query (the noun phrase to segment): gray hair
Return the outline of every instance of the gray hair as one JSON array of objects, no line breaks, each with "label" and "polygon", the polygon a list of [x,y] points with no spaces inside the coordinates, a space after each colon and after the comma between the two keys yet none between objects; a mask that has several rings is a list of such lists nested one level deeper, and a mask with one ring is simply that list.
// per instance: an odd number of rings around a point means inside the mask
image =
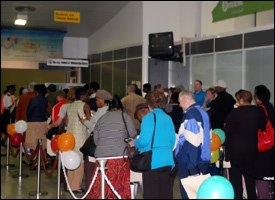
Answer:
[{"label": "gray hair", "polygon": [[179,101],[181,98],[185,99],[195,101],[193,92],[192,92],[188,90],[184,90],[180,92],[179,95]]}]

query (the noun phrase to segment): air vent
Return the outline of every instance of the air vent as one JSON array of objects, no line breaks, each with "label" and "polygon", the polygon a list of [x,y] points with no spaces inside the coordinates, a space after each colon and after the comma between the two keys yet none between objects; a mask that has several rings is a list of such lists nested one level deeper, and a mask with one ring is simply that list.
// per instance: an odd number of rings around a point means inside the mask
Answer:
[{"label": "air vent", "polygon": [[29,6],[19,6],[15,7],[15,10],[21,12],[34,12],[36,10],[35,7]]}]

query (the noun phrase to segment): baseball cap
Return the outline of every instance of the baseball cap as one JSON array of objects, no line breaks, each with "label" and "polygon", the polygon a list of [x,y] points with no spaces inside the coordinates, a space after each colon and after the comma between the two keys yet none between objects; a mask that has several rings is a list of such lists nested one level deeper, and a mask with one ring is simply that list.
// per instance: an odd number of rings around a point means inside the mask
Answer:
[{"label": "baseball cap", "polygon": [[98,90],[96,94],[96,97],[99,98],[106,100],[112,100],[113,98],[113,97],[108,91],[104,90]]},{"label": "baseball cap", "polygon": [[227,85],[225,81],[223,80],[218,80],[215,86],[216,87],[227,88]]}]

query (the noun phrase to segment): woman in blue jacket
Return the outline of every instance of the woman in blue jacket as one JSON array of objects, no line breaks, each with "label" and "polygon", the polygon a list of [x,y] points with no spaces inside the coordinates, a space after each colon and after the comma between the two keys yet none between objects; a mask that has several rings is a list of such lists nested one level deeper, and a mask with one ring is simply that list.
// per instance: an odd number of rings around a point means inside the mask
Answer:
[{"label": "woman in blue jacket", "polygon": [[[174,166],[173,153],[173,149],[175,142],[175,129],[171,117],[164,112],[163,109],[166,104],[164,93],[157,91],[153,91],[148,94],[147,98],[148,104],[150,111],[147,115],[143,117],[141,125],[141,131],[139,137],[133,141],[129,142],[130,146],[135,146],[140,152],[144,152],[150,150],[153,136],[154,128],[155,126],[155,132],[152,150],[152,155],[151,170],[147,172],[142,172],[143,178],[143,199],[173,199],[173,190],[171,178],[170,173]],[[156,117],[156,121],[154,123],[154,113]]]}]

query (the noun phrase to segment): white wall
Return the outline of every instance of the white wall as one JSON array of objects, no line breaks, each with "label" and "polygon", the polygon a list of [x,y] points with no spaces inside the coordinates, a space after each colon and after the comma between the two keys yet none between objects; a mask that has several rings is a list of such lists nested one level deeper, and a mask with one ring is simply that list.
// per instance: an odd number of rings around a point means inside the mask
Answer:
[{"label": "white wall", "polygon": [[274,24],[274,8],[273,10],[269,10],[257,13],[257,23],[256,21],[257,26],[267,25],[270,24]]},{"label": "white wall", "polygon": [[[243,30],[254,26],[254,15],[243,16],[218,22],[212,23],[212,11],[219,1],[131,1],[112,19],[94,34],[89,37],[88,54],[96,53],[142,44],[143,48],[142,73],[142,83],[148,82],[148,35],[149,33],[173,31],[175,42],[179,42],[181,37],[193,39],[199,39],[203,37],[207,37],[219,34]],[[257,14],[257,26],[265,25],[274,23],[274,10],[270,11],[265,11]]]},{"label": "white wall", "polygon": [[83,59],[87,59],[88,57],[88,38],[82,38],[68,37],[64,37],[63,44],[63,58],[68,58]]},{"label": "white wall", "polygon": [[143,55],[142,82],[144,83],[148,82],[148,34],[151,33],[173,31],[174,41],[177,42],[181,41],[181,37],[192,38],[200,34],[200,26],[201,28],[200,20],[201,2],[191,1],[144,1],[143,4]]},{"label": "white wall", "polygon": [[95,33],[89,37],[89,51],[88,49],[89,54],[111,50],[126,47],[133,46],[137,44],[141,45],[142,41],[142,1],[131,1],[112,19],[107,23],[100,29]]},{"label": "white wall", "polygon": [[[215,7],[217,5],[218,1],[202,1],[201,12],[201,36],[203,37],[216,35],[218,34],[230,32],[244,30],[255,26],[254,24],[255,16],[254,14],[246,15],[221,21],[216,22],[212,23],[212,11]],[[274,24],[274,8],[273,10],[263,11],[256,14],[257,26],[261,26],[270,24]]]}]

